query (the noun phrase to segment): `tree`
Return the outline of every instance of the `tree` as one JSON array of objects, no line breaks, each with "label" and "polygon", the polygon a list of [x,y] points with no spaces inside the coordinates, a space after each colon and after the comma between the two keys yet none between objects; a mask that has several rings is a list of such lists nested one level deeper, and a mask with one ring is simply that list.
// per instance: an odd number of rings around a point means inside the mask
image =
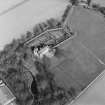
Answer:
[{"label": "tree", "polygon": [[57,26],[58,28],[62,27],[62,22],[58,22]]},{"label": "tree", "polygon": [[48,23],[46,22],[44,22],[40,25],[42,25],[44,31],[46,31],[48,28]]},{"label": "tree", "polygon": [[87,0],[88,7],[89,5],[90,7],[91,0]]},{"label": "tree", "polygon": [[40,23],[39,26],[41,30],[41,32],[44,32],[43,23]]},{"label": "tree", "polygon": [[31,91],[34,96],[35,99],[38,98],[39,90],[38,92],[37,82],[34,76],[32,74],[33,80],[31,86]]},{"label": "tree", "polygon": [[79,1],[77,0],[70,0],[71,4],[74,5],[78,5]]},{"label": "tree", "polygon": [[99,10],[105,17],[105,7],[100,7]]},{"label": "tree", "polygon": [[74,87],[70,87],[69,92],[68,90],[69,95],[73,98],[75,98],[76,94],[76,91]]},{"label": "tree", "polygon": [[38,24],[33,27],[33,32],[35,36],[39,35],[41,32],[39,25]]},{"label": "tree", "polygon": [[52,28],[56,28],[59,22],[57,19],[50,18],[52,19],[47,20],[48,25],[50,29]]},{"label": "tree", "polygon": [[10,88],[13,93],[16,97],[16,99],[19,104],[20,105],[29,105],[28,102],[32,100],[32,98],[33,100],[32,95],[29,90],[28,83],[29,83],[26,78],[28,77],[24,77],[26,76],[21,72],[23,70],[19,70],[21,69],[10,67],[12,68],[9,68],[7,69],[7,73],[5,77],[4,78],[8,87]]},{"label": "tree", "polygon": [[47,20],[48,25],[50,29],[54,27],[54,24],[52,19],[48,19],[50,20]]}]

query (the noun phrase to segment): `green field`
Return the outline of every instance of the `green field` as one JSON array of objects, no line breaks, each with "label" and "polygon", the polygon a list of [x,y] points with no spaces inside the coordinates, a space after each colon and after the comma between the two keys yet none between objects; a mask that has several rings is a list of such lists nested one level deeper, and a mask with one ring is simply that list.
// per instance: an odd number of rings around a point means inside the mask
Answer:
[{"label": "green field", "polygon": [[58,85],[68,90],[71,86],[72,87],[76,90],[76,92],[78,95],[81,91],[83,89],[89,85],[104,69],[105,71],[105,63],[104,65],[105,59],[105,23],[104,19],[101,15],[101,14],[95,11],[86,9],[81,7],[73,7],[73,11],[69,13],[67,18],[65,22],[65,24],[68,24],[77,34],[77,36],[72,39],[70,39],[58,46],[59,52],[60,53],[59,57],[55,55],[50,61],[51,64],[50,71],[55,74],[55,80]]},{"label": "green field", "polygon": [[82,89],[91,83],[93,79],[95,79],[97,76],[98,75],[105,69],[105,66],[98,61],[99,60],[95,58],[88,50],[88,49],[85,48],[84,45],[79,42],[74,38],[74,39],[67,40],[67,41],[63,43],[59,46],[57,47],[59,48],[61,52],[59,52],[63,54],[62,55],[61,57],[56,57],[55,55],[55,57],[51,59],[51,69],[50,69],[55,75],[55,81],[56,81],[58,85],[62,87],[62,86],[67,89],[70,89],[68,88],[72,87],[76,90],[77,94],[81,92]]},{"label": "green field", "polygon": [[87,47],[90,50],[105,63],[105,20],[101,15],[101,14],[96,12],[96,11],[86,9],[79,7],[74,7],[72,13],[73,14],[68,15],[66,22],[66,24],[72,25],[71,26],[73,29],[74,30],[77,32],[77,36],[76,39],[84,44],[86,48]]}]

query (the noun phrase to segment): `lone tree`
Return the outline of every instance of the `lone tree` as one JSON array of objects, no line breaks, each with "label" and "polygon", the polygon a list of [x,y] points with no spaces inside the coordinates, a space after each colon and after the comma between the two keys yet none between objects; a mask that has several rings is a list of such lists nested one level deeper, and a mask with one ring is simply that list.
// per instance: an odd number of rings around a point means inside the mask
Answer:
[{"label": "lone tree", "polygon": [[89,5],[90,7],[91,1],[92,0],[87,0],[88,7]]},{"label": "lone tree", "polygon": [[100,6],[99,4],[92,4],[92,8],[97,11],[99,10]]},{"label": "lone tree", "polygon": [[78,5],[79,1],[77,0],[70,0],[71,4],[74,5]]},{"label": "lone tree", "polygon": [[105,7],[100,7],[99,10],[105,17]]}]

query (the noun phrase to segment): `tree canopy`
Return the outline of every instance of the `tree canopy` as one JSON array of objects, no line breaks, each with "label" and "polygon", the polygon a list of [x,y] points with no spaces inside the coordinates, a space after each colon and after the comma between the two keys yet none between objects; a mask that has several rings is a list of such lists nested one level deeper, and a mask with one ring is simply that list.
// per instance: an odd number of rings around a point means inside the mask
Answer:
[{"label": "tree canopy", "polygon": [[80,2],[77,0],[70,0],[70,1],[72,5],[76,5]]}]

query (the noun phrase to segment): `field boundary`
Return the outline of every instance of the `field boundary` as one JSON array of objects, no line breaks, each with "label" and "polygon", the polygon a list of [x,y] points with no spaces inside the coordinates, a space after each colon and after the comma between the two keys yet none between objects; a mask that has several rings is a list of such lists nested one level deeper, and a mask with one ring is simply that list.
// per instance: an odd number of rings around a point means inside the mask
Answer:
[{"label": "field boundary", "polygon": [[22,5],[31,0],[23,0],[23,1],[12,6],[7,9],[6,9],[0,13],[0,16],[4,15],[9,12]]},{"label": "field boundary", "polygon": [[[98,73],[98,77],[97,75],[94,80],[90,82],[91,83],[87,86],[86,87],[86,88],[82,90],[84,91],[81,91],[77,97],[69,103],[66,105],[71,105],[82,95],[86,92],[87,89],[88,91],[89,87],[90,87],[100,78],[102,77],[105,72],[105,68],[99,75]],[[88,48],[84,45],[82,45],[84,44],[79,41],[81,45],[89,51],[89,53],[91,53],[101,64],[105,65],[105,63],[99,58]]]},{"label": "field boundary", "polygon": [[89,87],[90,87],[99,79],[102,77],[105,72],[105,68],[92,82],[84,89],[83,89],[82,93],[81,91],[80,93],[75,99],[68,103],[67,104],[67,105],[71,105],[81,96],[86,92],[87,89],[88,91]]}]

